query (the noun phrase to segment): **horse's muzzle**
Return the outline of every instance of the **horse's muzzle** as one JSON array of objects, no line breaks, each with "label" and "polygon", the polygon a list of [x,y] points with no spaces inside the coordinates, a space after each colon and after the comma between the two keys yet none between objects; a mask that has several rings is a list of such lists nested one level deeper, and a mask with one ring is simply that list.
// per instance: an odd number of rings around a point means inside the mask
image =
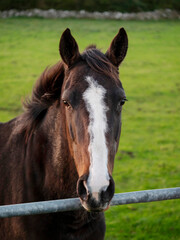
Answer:
[{"label": "horse's muzzle", "polygon": [[103,188],[98,192],[91,192],[87,185],[87,181],[88,175],[84,175],[80,177],[77,183],[77,192],[80,199],[83,207],[88,211],[92,212],[97,212],[106,211],[109,207],[110,202],[114,194],[115,188],[114,180],[113,180],[112,176],[110,176],[109,185],[104,192]]}]

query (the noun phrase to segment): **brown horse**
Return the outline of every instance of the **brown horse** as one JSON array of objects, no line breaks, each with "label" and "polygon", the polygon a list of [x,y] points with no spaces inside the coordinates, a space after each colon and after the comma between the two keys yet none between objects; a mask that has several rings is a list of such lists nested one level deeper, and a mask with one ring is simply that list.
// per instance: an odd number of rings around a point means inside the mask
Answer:
[{"label": "brown horse", "polygon": [[35,85],[31,100],[25,102],[26,110],[22,115],[6,123],[0,123],[0,205],[57,199],[70,198],[79,196],[84,210],[72,212],[0,219],[0,240],[91,240],[103,240],[105,233],[105,223],[103,211],[107,210],[114,193],[114,182],[112,176],[114,158],[118,147],[121,128],[121,110],[126,98],[122,85],[119,80],[118,67],[126,55],[128,44],[127,34],[122,27],[113,40],[105,55],[94,46],[90,46],[80,55],[78,46],[69,29],[65,29],[60,41],[59,50],[63,61],[44,71]]}]

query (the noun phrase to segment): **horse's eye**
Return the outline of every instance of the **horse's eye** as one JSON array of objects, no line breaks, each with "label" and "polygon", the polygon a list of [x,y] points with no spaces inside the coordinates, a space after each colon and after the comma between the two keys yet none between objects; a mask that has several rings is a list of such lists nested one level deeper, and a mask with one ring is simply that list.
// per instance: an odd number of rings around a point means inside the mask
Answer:
[{"label": "horse's eye", "polygon": [[70,106],[70,104],[65,100],[63,100],[64,105],[69,108]]},{"label": "horse's eye", "polygon": [[128,99],[122,99],[120,102],[121,107],[123,105],[124,105],[127,100]]},{"label": "horse's eye", "polygon": [[117,106],[117,110],[118,112],[121,111],[122,107],[122,105],[124,105],[127,100],[128,99],[123,99],[121,100],[120,100]]}]

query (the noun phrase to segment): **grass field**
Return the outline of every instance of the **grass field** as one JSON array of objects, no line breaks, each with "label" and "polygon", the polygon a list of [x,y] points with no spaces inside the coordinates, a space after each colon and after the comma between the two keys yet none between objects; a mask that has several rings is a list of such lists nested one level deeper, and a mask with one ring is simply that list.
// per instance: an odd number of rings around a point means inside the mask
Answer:
[{"label": "grass field", "polygon": [[[51,65],[59,61],[58,44],[61,33],[67,27],[71,28],[73,34],[77,40],[82,51],[89,44],[95,43],[105,52],[114,36],[122,26],[127,30],[129,38],[129,48],[127,57],[120,69],[120,75],[128,100],[124,107],[122,132],[119,150],[115,162],[114,177],[116,184],[116,192],[124,192],[140,190],[180,186],[180,25],[179,21],[162,21],[152,22],[96,20],[76,20],[72,19],[60,20],[34,19],[18,18],[20,19],[0,19],[0,121],[6,121],[14,117],[22,112],[21,100],[29,94],[36,79],[47,65]],[[107,229],[106,240],[141,240],[145,239],[152,240],[180,240],[180,200],[171,200],[171,201],[111,207],[106,214]]]}]

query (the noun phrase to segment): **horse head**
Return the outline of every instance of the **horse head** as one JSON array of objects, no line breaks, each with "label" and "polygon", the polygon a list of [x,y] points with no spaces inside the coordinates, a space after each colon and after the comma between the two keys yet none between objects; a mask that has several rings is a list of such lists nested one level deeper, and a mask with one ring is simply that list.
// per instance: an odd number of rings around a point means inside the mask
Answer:
[{"label": "horse head", "polygon": [[118,68],[126,55],[128,44],[127,34],[122,27],[112,41],[109,48],[105,54],[104,54],[93,46],[88,47],[81,55],[78,46],[69,29],[65,30],[61,37],[59,47],[60,54],[65,66],[64,79],[61,91],[61,106],[65,115],[65,128],[67,136],[67,140],[71,155],[74,160],[79,179],[77,182],[77,193],[84,208],[89,211],[103,211],[107,209],[114,194],[115,186],[112,176],[115,155],[118,148],[121,129],[121,118],[122,106],[126,100],[125,92],[119,79]]}]

